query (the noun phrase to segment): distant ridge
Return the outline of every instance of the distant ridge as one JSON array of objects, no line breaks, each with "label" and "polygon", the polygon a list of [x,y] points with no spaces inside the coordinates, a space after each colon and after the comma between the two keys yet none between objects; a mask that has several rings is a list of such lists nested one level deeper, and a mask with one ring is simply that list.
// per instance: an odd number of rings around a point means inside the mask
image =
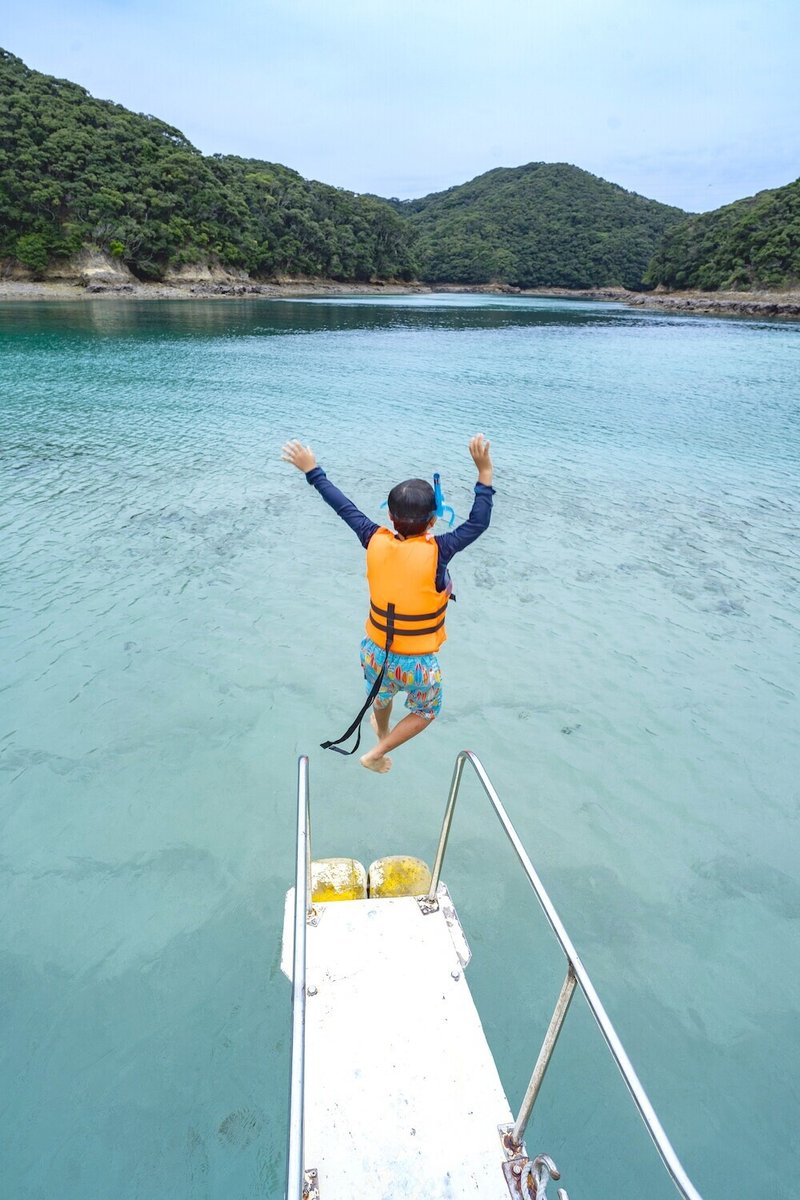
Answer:
[{"label": "distant ridge", "polygon": [[695,216],[669,229],[656,251],[645,275],[646,283],[674,289],[721,290],[796,287],[800,282],[800,183],[799,179],[783,187],[765,191],[710,212]]},{"label": "distant ridge", "polygon": [[640,287],[646,267],[664,231],[687,216],[682,210],[637,195],[567,163],[531,163],[517,168],[496,168],[460,186],[416,200],[392,202],[398,212],[406,214],[419,235],[417,250],[421,277],[431,282],[441,281],[477,284],[496,281],[531,289],[540,286],[574,288],[609,286]]},{"label": "distant ridge", "polygon": [[78,85],[33,71],[9,52],[0,49],[0,256],[15,260],[38,276],[55,260],[72,258],[88,242],[126,265],[140,280],[161,279],[167,269],[211,261],[261,277],[296,273],[357,282],[375,277],[409,279],[416,273],[412,229],[386,203],[307,180],[282,165],[228,156],[203,156],[178,130],[153,116],[135,114],[117,104],[96,99]]},{"label": "distant ridge", "polygon": [[796,285],[800,279],[800,180],[697,217],[638,195],[567,163],[532,163],[514,168],[497,168],[446,191],[407,201],[357,194],[304,178],[284,165],[226,155],[204,156],[175,128],[153,116],[134,113],[112,102],[97,100],[79,85],[36,72],[8,51],[0,50],[0,274],[44,278],[64,264],[77,276],[76,263],[99,250],[102,262],[141,281],[169,279],[198,267],[232,273],[240,279],[318,278],[346,283],[390,280],[473,285],[497,284],[523,288],[772,288]]}]

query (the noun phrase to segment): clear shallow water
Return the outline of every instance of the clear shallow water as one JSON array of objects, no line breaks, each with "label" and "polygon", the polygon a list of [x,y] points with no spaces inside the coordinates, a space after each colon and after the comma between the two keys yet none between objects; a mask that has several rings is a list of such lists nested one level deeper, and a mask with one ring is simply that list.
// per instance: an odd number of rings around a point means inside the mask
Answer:
[{"label": "clear shallow water", "polygon": [[[289,990],[277,967],[283,896],[291,875],[296,755],[310,753],[316,854],[361,857],[405,851],[431,859],[455,753],[466,745],[480,753],[567,924],[682,1161],[707,1200],[727,1194],[744,1175],[776,1198],[794,1195],[800,1042],[799,728],[800,326],[677,317],[585,303],[447,296],[348,301],[0,306],[1,707],[0,1002],[6,1035],[0,1057],[6,1191],[18,1199],[280,1196],[285,1148]],[[493,438],[498,493],[491,532],[453,564],[459,602],[449,617],[445,710],[439,725],[395,756],[395,771],[382,780],[315,748],[346,725],[360,695],[357,656],[365,605],[360,546],[278,454],[286,436],[309,438],[332,478],[373,516],[393,481],[440,469],[448,502],[465,516],[474,475],[465,442],[479,428]],[[472,786],[465,788],[445,871],[475,950],[469,977],[513,1107],[519,1102],[561,979],[561,966],[500,834]],[[577,999],[544,1088],[528,1144],[554,1154],[571,1197],[673,1194]]]}]

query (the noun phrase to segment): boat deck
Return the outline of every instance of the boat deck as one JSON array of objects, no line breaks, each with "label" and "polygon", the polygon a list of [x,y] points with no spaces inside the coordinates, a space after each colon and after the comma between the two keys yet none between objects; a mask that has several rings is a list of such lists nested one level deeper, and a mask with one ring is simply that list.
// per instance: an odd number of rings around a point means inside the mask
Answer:
[{"label": "boat deck", "polygon": [[[443,886],[438,911],[425,915],[414,897],[343,901],[315,905],[319,920],[307,930],[306,1078],[305,1083],[305,1163],[315,1171],[321,1200],[350,1200],[363,1194],[364,1180],[369,1180],[371,1198],[430,1200],[470,1196],[480,1200],[509,1200],[502,1165],[505,1159],[497,1126],[513,1119],[464,974],[469,952]],[[287,921],[293,921],[293,890],[287,898]]]}]

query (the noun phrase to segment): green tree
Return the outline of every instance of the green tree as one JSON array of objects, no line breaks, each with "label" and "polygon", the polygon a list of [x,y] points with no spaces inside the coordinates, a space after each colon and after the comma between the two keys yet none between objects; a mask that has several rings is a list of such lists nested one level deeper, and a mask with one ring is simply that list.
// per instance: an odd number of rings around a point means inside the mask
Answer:
[{"label": "green tree", "polygon": [[21,235],[17,240],[15,247],[15,255],[19,262],[34,272],[37,276],[41,276],[49,262],[49,254],[45,240],[39,233]]}]

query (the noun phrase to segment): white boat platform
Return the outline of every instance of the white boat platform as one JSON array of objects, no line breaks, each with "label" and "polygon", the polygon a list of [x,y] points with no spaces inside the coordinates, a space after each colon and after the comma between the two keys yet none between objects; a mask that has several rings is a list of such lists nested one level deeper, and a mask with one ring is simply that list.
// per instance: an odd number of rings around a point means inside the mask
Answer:
[{"label": "white boat platform", "polygon": [[[296,879],[286,898],[281,966],[292,982],[292,1048],[286,1200],[546,1200],[549,1184],[560,1180],[560,1170],[546,1152],[528,1155],[524,1135],[575,991],[581,993],[672,1182],[684,1200],[702,1200],[675,1153],[566,930],[479,759],[467,749],[457,757],[433,867],[402,855],[377,859],[368,870],[351,858],[312,861],[307,757],[298,760]],[[471,953],[441,873],[463,771],[470,764],[510,842],[565,959],[566,974],[517,1118],[513,1117],[464,974]],[[558,1187],[557,1200],[569,1200],[566,1191]]]},{"label": "white boat platform", "polygon": [[[470,954],[445,886],[438,886],[439,909],[426,913],[416,897],[335,901],[314,906],[316,917],[307,934],[306,997],[305,1162],[323,1200],[350,1200],[363,1194],[366,1180],[373,1200],[450,1200],[454,1197],[510,1200],[502,1166],[506,1159],[498,1126],[511,1123],[512,1115],[463,972]],[[290,976],[295,889],[287,895],[283,968]]]}]

